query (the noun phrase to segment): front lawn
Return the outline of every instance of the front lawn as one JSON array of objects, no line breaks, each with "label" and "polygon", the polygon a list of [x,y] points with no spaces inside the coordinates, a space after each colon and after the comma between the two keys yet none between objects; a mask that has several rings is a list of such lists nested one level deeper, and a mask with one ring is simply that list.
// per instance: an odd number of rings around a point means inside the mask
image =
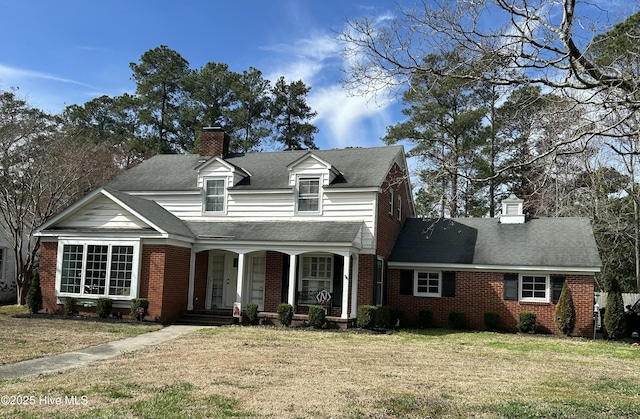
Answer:
[{"label": "front lawn", "polygon": [[14,316],[29,313],[26,306],[9,305],[11,306],[0,306],[0,331],[2,335],[0,342],[0,364],[11,363],[24,360],[76,350],[114,340],[137,335],[159,329],[159,325],[146,323],[142,324],[119,322],[104,322],[76,319],[59,316],[16,317]]},{"label": "front lawn", "polygon": [[[390,334],[340,333],[260,327],[221,327],[202,330],[148,349],[99,362],[59,374],[0,382],[0,395],[34,396],[34,404],[0,406],[0,418],[223,418],[230,417],[307,418],[423,418],[427,417],[534,418],[605,418],[636,417],[640,409],[640,348],[626,344],[544,336],[452,331],[448,330],[406,331]],[[42,395],[62,400],[62,405],[48,405]],[[65,405],[65,401],[84,401]]]}]

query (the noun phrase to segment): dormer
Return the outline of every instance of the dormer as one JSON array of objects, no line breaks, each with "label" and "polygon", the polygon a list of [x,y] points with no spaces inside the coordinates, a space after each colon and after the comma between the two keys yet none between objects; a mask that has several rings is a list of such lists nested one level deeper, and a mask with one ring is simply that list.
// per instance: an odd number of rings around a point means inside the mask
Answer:
[{"label": "dormer", "polygon": [[316,156],[313,152],[310,151],[305,154],[288,165],[287,167],[289,174],[289,185],[295,187],[298,177],[315,176],[321,176],[321,186],[327,186],[333,182],[337,177],[341,175],[340,171],[335,168],[332,164]]},{"label": "dormer", "polygon": [[510,196],[502,201],[502,210],[499,219],[500,223],[505,224],[521,224],[525,222],[525,216],[523,212],[523,203],[524,201],[512,193]]}]

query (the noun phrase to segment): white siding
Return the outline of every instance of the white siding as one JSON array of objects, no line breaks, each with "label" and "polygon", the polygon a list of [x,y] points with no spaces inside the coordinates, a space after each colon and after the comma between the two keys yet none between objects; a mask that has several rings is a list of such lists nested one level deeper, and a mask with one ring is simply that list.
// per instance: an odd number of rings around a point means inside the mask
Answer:
[{"label": "white siding", "polygon": [[101,196],[96,199],[87,205],[82,207],[69,216],[57,223],[57,227],[85,228],[132,229],[138,229],[150,227],[129,212],[125,210],[105,196]]}]

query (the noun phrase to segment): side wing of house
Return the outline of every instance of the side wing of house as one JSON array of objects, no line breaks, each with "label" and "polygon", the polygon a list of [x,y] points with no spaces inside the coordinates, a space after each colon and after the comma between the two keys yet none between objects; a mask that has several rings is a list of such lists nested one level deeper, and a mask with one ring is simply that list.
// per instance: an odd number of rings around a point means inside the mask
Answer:
[{"label": "side wing of house", "polygon": [[8,240],[1,235],[0,236],[0,303],[15,303],[17,297],[15,279],[16,272],[15,269],[15,260],[13,250]]}]

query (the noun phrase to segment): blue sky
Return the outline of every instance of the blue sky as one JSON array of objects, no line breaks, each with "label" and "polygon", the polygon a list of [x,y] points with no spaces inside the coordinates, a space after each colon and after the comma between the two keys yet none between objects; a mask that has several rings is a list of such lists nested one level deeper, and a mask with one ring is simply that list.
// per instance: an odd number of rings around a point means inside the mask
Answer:
[{"label": "blue sky", "polygon": [[71,104],[82,104],[104,94],[112,96],[135,92],[129,62],[138,62],[143,52],[163,44],[181,54],[190,64],[190,68],[200,68],[210,61],[227,63],[233,71],[241,72],[252,66],[262,71],[264,76],[274,82],[282,75],[289,81],[301,79],[312,88],[307,101],[318,114],[314,122],[320,130],[315,143],[322,149],[350,146],[378,146],[387,126],[397,122],[401,116],[397,106],[384,106],[361,97],[350,97],[340,85],[343,65],[334,33],[343,27],[346,19],[390,14],[396,5],[389,1],[368,1],[325,0],[319,1],[275,0],[271,1],[245,0],[224,1],[202,0],[169,1],[165,0],[113,0],[101,2],[86,0],[37,1],[33,0],[0,0],[3,22],[0,28],[0,89],[19,87],[18,94],[29,101],[30,105],[56,114]]}]

